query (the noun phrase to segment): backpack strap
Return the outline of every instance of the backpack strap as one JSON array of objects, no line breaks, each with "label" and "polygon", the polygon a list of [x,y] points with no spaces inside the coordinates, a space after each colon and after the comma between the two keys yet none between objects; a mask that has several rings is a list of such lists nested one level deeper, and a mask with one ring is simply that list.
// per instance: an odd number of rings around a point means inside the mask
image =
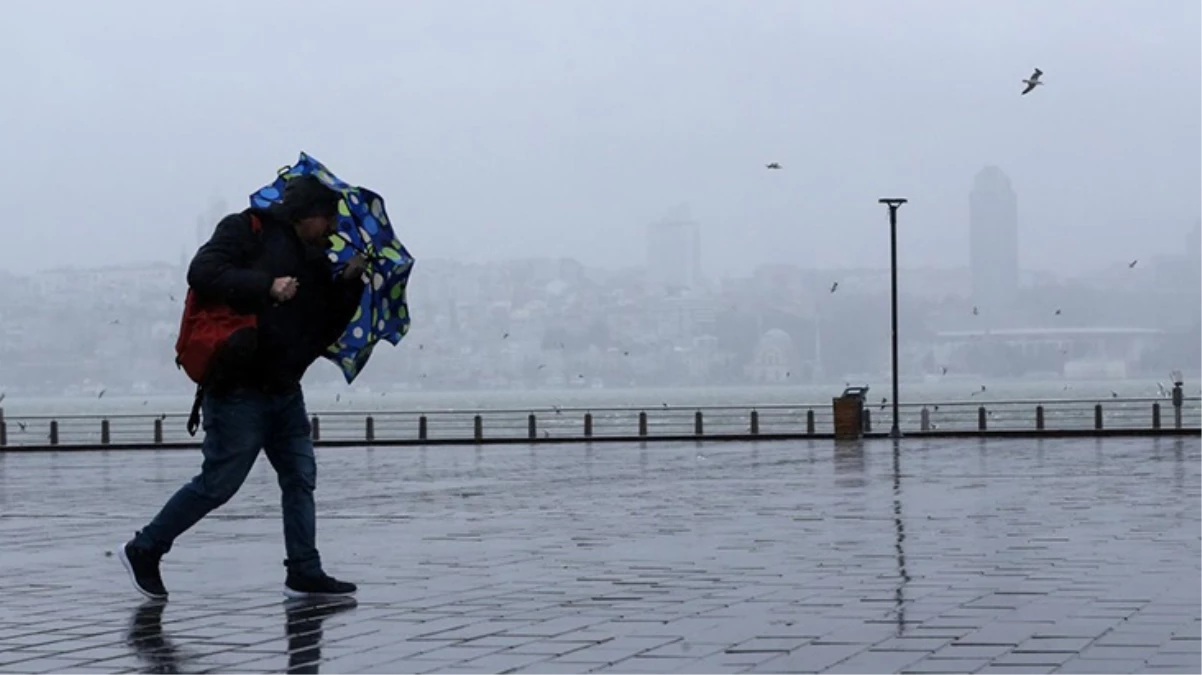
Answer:
[{"label": "backpack strap", "polygon": [[204,387],[198,384],[187,423],[187,430],[190,436],[194,436],[199,428],[202,402],[204,394]]}]

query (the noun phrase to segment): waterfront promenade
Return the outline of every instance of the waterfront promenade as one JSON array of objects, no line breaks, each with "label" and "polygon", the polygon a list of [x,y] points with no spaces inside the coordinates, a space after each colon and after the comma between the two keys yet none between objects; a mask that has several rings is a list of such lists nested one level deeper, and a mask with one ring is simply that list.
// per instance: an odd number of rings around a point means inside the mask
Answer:
[{"label": "waterfront promenade", "polygon": [[236,499],[182,538],[163,566],[172,598],[166,606],[144,605],[111,553],[198,467],[192,451],[0,452],[0,672],[591,672],[1007,672],[1011,673],[1198,672],[1200,667],[1200,440],[1191,436],[1058,439],[905,439],[896,446],[888,441],[465,446],[319,449],[319,540],[330,572],[362,583],[357,607],[296,607],[283,603],[278,488],[264,458]]}]

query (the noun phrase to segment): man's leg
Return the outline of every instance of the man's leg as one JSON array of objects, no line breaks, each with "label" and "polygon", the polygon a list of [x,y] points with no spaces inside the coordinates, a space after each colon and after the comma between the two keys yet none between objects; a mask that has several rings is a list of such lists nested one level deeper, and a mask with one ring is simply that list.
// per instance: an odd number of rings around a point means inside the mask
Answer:
[{"label": "man's leg", "polygon": [[266,453],[277,473],[281,492],[285,544],[287,556],[285,563],[288,570],[285,592],[294,598],[312,595],[350,595],[356,590],[353,584],[337,581],[325,574],[316,544],[316,517],[314,495],[316,480],[316,467],[310,424],[304,403],[303,395],[299,389],[295,392],[273,397],[271,422],[265,446]]},{"label": "man's leg", "polygon": [[170,550],[176,538],[196,524],[206,515],[232,498],[244,482],[264,444],[267,419],[264,394],[249,390],[237,390],[227,395],[215,396],[206,394],[203,403],[203,426],[205,433],[202,447],[203,459],[201,472],[176,492],[148,525],[139,532],[122,550],[122,560],[130,572],[139,591],[150,597],[158,598],[167,597],[158,568],[159,558]]}]

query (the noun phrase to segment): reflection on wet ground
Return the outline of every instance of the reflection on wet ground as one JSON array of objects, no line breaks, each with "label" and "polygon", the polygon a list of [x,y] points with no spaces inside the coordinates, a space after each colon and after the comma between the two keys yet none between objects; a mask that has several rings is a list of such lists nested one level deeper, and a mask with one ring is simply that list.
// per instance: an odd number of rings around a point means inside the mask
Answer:
[{"label": "reflection on wet ground", "polygon": [[278,490],[266,460],[261,460],[241,494],[182,539],[163,565],[172,600],[144,604],[111,554],[198,466],[195,452],[0,453],[0,672],[842,672],[1198,672],[1200,668],[1200,441],[1192,437],[1151,439],[825,442],[805,443],[322,450],[319,462],[319,540],[330,572],[362,583],[358,603],[283,602]]}]

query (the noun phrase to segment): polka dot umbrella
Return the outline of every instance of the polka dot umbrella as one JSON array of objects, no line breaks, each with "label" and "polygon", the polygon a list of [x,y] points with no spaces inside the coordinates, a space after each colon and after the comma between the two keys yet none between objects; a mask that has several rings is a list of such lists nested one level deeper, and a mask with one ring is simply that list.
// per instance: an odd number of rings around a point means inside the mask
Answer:
[{"label": "polka dot umbrella", "polygon": [[356,253],[363,253],[366,260],[366,285],[360,305],[342,336],[323,355],[340,366],[348,383],[352,382],[365,365],[377,343],[382,339],[396,345],[408,331],[410,323],[406,291],[414,260],[396,236],[386,213],[383,198],[364,187],[352,187],[336,177],[320,162],[302,152],[297,163],[279,170],[277,180],[250,195],[251,207],[264,208],[281,201],[285,183],[296,176],[314,175],[324,184],[342,195],[336,232],[330,239],[328,254],[335,275],[339,275]]}]

